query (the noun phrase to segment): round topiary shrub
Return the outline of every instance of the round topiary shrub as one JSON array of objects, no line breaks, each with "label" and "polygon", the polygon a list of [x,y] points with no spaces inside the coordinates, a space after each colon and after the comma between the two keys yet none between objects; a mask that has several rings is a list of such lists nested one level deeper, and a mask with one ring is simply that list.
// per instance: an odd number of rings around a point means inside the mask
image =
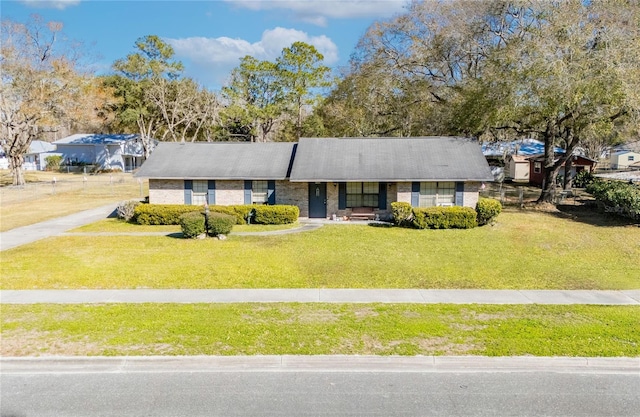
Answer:
[{"label": "round topiary shrub", "polygon": [[486,198],[480,198],[476,206],[477,222],[480,226],[493,223],[496,217],[501,213],[502,207],[500,201],[494,199]]},{"label": "round topiary shrub", "polygon": [[213,212],[209,214],[208,221],[208,231],[209,235],[213,236],[224,235],[230,233],[233,227],[236,222],[236,217],[230,215],[219,213]]},{"label": "round topiary shrub", "polygon": [[187,212],[189,213],[182,214],[179,219],[182,233],[185,238],[195,238],[205,233],[205,218],[203,214],[199,212]]}]

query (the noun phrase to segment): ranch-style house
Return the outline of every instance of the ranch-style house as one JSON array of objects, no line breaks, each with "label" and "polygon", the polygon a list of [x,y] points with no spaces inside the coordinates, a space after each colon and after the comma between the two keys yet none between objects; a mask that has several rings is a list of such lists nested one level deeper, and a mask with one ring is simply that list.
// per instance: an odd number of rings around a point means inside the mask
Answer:
[{"label": "ranch-style house", "polygon": [[350,218],[354,216],[385,219],[391,216],[391,202],[406,202],[415,207],[444,206],[459,206],[476,207],[482,182],[494,181],[491,171],[478,143],[474,139],[458,137],[415,137],[411,138],[302,138],[296,143],[239,143],[225,142],[203,143],[160,143],[134,176],[149,179],[149,203],[156,204],[228,205],[255,204],[282,204],[298,206],[302,218]]}]

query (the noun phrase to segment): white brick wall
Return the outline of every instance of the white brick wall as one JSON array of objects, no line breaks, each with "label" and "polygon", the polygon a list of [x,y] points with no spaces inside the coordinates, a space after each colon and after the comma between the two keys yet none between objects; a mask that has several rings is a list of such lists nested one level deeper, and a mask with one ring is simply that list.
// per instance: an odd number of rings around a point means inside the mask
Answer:
[{"label": "white brick wall", "polygon": [[149,179],[149,202],[152,204],[184,204],[184,180],[169,180]]},{"label": "white brick wall", "polygon": [[244,204],[244,180],[216,180],[216,186],[215,195],[216,205],[221,205],[225,206],[230,205],[240,205]]}]

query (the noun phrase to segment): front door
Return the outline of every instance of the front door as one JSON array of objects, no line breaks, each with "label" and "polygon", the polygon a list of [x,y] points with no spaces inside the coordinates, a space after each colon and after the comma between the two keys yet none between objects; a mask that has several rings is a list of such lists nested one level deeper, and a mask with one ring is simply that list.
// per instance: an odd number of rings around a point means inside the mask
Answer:
[{"label": "front door", "polygon": [[326,206],[327,203],[326,198],[326,183],[309,183],[309,218],[326,218],[327,213]]}]

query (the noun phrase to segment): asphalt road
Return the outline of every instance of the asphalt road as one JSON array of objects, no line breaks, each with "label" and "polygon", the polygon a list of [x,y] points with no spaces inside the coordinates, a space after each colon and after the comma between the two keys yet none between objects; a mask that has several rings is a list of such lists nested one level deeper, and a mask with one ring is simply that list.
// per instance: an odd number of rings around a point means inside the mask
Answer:
[{"label": "asphalt road", "polygon": [[142,361],[132,366],[123,360],[111,362],[13,363],[2,362],[1,387],[1,417],[36,416],[345,416],[640,416],[640,370],[633,361],[622,366],[572,366],[576,363],[525,361],[510,364],[503,361],[462,360],[432,364],[425,360],[372,360],[312,358],[286,364],[259,360],[238,360],[216,364],[206,360],[199,365],[196,360],[170,359],[164,362]]}]

